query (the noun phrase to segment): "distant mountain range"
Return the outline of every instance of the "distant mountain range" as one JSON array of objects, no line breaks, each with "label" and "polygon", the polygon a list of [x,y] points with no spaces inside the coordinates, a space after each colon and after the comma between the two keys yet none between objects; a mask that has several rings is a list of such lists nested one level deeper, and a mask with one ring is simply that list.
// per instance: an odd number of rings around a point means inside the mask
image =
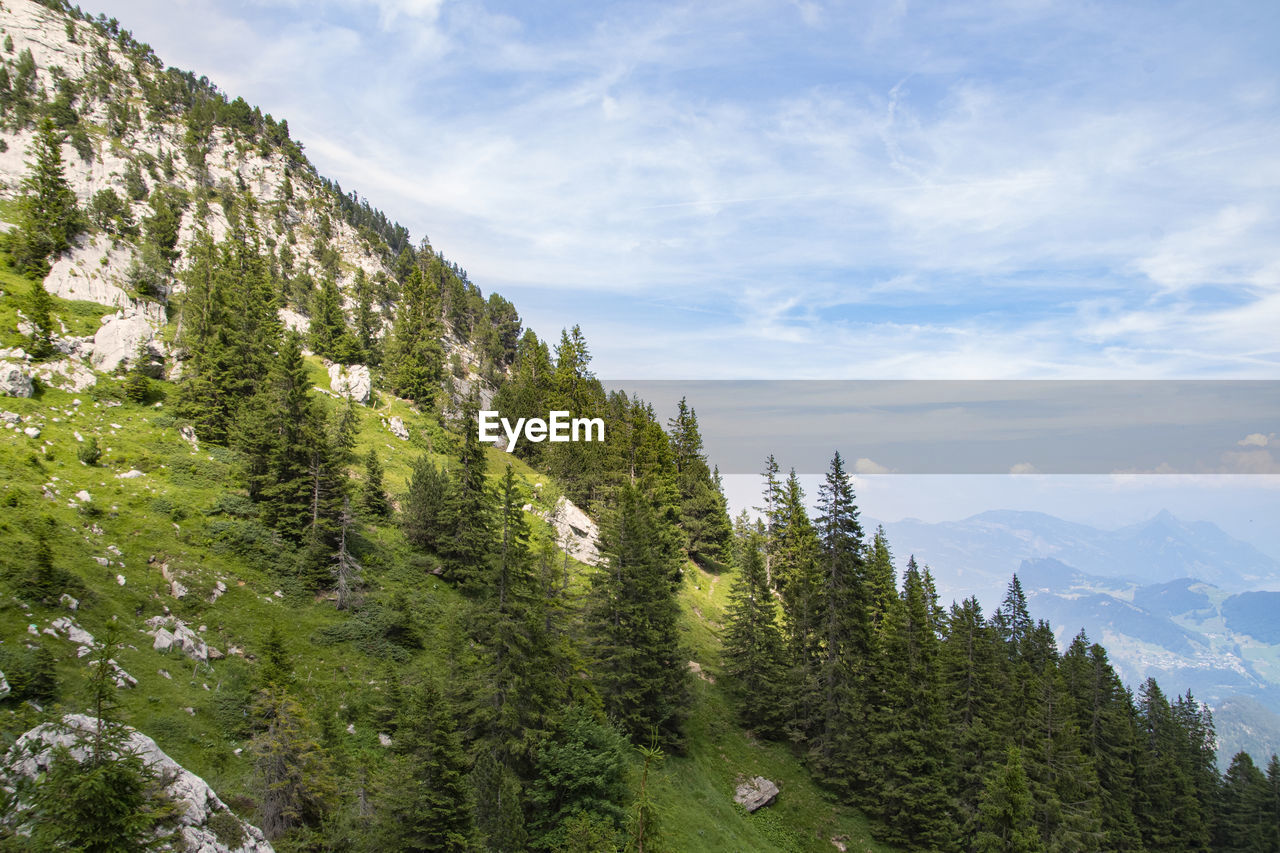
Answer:
[{"label": "distant mountain range", "polygon": [[1240,748],[1259,756],[1280,749],[1280,603],[1280,563],[1208,522],[1186,522],[1165,511],[1147,521],[1108,531],[1035,512],[990,511],[956,522],[928,523],[912,519],[883,525],[900,563],[910,554],[933,571],[944,604],[975,594],[988,614],[1000,603],[1011,576],[1016,572],[1028,596],[1033,617],[1048,620],[1063,648],[1080,630],[1106,647],[1118,671],[1132,688],[1148,677],[1156,677],[1168,694],[1191,692],[1217,710],[1220,753],[1225,763]]}]

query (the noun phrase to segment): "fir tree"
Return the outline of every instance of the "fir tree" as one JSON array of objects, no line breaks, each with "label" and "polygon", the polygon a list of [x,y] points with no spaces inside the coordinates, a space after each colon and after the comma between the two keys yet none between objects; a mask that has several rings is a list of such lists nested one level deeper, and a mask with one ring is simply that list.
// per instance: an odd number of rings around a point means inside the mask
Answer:
[{"label": "fir tree", "polygon": [[401,710],[392,746],[393,758],[379,787],[376,808],[376,835],[381,849],[403,851],[444,851],[461,853],[476,848],[476,837],[473,796],[469,780],[466,756],[460,744],[453,716],[438,688],[428,679],[411,691]]},{"label": "fir tree", "polygon": [[30,841],[34,849],[70,849],[102,853],[123,853],[169,849],[175,834],[161,829],[175,818],[175,809],[164,789],[164,780],[129,747],[130,730],[119,720],[115,656],[122,646],[119,629],[111,623],[101,645],[93,652],[88,683],[92,728],[77,731],[74,745],[55,749],[47,770],[36,786],[28,811],[20,817],[30,829]]},{"label": "fir tree", "polygon": [[723,651],[726,671],[734,680],[739,701],[739,714],[743,724],[767,736],[779,735],[785,722],[785,706],[778,702],[775,692],[785,679],[782,638],[777,621],[777,609],[765,576],[762,551],[764,542],[759,532],[750,531],[739,544],[739,572],[731,590]]},{"label": "fir tree", "polygon": [[32,329],[28,337],[30,353],[33,358],[40,359],[50,357],[55,351],[53,340],[54,335],[53,300],[45,288],[42,280],[32,279],[31,289],[26,305],[28,316]]},{"label": "fir tree", "polygon": [[21,272],[34,280],[43,279],[48,272],[51,257],[69,248],[71,241],[84,227],[84,218],[78,207],[75,195],[66,180],[61,151],[61,140],[51,121],[46,118],[41,124],[33,142],[28,176],[23,179],[17,226],[9,237],[9,249],[13,263]]},{"label": "fir tree", "polygon": [[672,581],[675,570],[671,554],[662,547],[654,508],[638,490],[626,482],[619,491],[617,505],[607,519],[601,534],[602,568],[592,576],[591,623],[595,655],[597,685],[607,711],[631,737],[643,737],[654,731],[662,743],[679,744],[687,684],[687,667],[679,646],[679,613]]},{"label": "fir tree", "polygon": [[933,593],[913,558],[908,562],[899,606],[886,606],[884,648],[872,656],[892,661],[895,677],[883,680],[883,704],[877,710],[871,747],[879,770],[869,782],[889,839],[913,849],[928,850],[944,849],[955,836],[948,785],[947,731],[939,664],[939,626],[935,624]]},{"label": "fir tree", "polygon": [[1032,800],[1022,766],[1020,750],[1010,746],[1005,764],[995,769],[989,777],[981,799],[976,820],[976,830],[973,850],[977,853],[1042,853],[1045,849],[1033,825]]},{"label": "fir tree", "polygon": [[668,422],[668,431],[680,495],[679,523],[685,535],[685,548],[695,561],[712,565],[725,558],[731,534],[731,528],[720,486],[710,470],[705,456],[695,410],[682,397],[678,404],[676,416]]},{"label": "fir tree", "polygon": [[390,517],[391,505],[385,492],[383,470],[376,450],[371,449],[365,458],[365,475],[359,493],[359,509],[367,517],[374,520]]},{"label": "fir tree", "polygon": [[811,597],[816,651],[813,657],[813,674],[806,684],[813,693],[810,703],[813,735],[812,754],[825,781],[845,787],[858,777],[857,763],[868,754],[865,733],[866,698],[860,690],[861,668],[869,652],[870,644],[862,535],[851,482],[838,451],[834,456],[818,495],[819,516],[815,526],[819,550],[813,578],[807,585]]},{"label": "fir tree", "polygon": [[384,368],[393,391],[422,406],[431,402],[439,390],[444,361],[441,339],[443,333],[437,296],[431,292],[421,270],[415,267],[404,282],[399,306],[385,357]]},{"label": "fir tree", "polygon": [[450,530],[447,513],[450,485],[447,474],[436,466],[426,454],[421,454],[415,462],[411,474],[408,492],[404,501],[401,521],[405,536],[409,543],[417,548],[438,550],[443,547],[446,536]]},{"label": "fir tree", "polygon": [[1269,853],[1273,849],[1268,846],[1275,829],[1274,814],[1268,804],[1269,787],[1267,779],[1246,752],[1239,752],[1233,758],[1222,780],[1220,801],[1222,806],[1218,819],[1214,850],[1223,853]]}]

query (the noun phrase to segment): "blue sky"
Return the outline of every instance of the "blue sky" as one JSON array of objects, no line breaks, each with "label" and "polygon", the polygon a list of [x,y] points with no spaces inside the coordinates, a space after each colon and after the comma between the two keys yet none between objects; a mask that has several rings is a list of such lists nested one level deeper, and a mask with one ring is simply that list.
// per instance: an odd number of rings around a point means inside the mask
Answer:
[{"label": "blue sky", "polygon": [[199,0],[114,0],[107,9],[175,66],[190,67],[288,121],[321,171],[363,194],[465,267],[477,283],[512,298],[535,330],[554,337],[563,324],[581,322],[602,376],[694,378],[1273,377],[1277,372],[1280,307],[1280,51],[1280,7],[1273,3],[902,2],[488,3],[465,0]]},{"label": "blue sky", "polygon": [[[103,7],[171,64],[194,69],[288,123],[322,173],[359,192],[463,266],[482,288],[506,294],[544,338],[575,322],[588,334],[599,375],[614,378],[1280,378],[1280,3],[962,2],[505,3],[439,0],[107,0]],[[1246,506],[1280,513],[1278,478],[1092,480],[996,478],[934,480],[923,496],[910,477],[864,482],[864,509],[879,517],[957,518],[991,507],[1041,508],[1084,521],[1132,522],[1166,507],[1231,524]],[[750,504],[754,481],[729,483],[737,504]]]}]

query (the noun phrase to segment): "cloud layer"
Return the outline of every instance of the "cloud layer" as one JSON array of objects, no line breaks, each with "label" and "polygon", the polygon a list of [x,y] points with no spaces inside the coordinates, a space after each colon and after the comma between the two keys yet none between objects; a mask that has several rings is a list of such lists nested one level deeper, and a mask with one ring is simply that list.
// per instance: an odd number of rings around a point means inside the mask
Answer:
[{"label": "cloud layer", "polygon": [[512,4],[446,0],[268,0],[208,3],[119,0],[108,10],[171,63],[195,69],[289,122],[322,172],[364,195],[468,269],[474,281],[509,295],[541,334],[581,321],[603,375],[639,377],[1271,377],[1280,353],[1274,334],[1280,319],[1280,155],[1276,53],[1266,37],[1280,24],[1274,4],[1077,4],[1042,2],[827,4],[812,2]]}]

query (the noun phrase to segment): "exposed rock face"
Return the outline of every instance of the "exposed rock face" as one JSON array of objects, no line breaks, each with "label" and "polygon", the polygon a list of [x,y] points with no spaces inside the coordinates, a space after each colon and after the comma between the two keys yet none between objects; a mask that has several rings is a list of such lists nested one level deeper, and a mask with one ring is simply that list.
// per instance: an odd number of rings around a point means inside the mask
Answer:
[{"label": "exposed rock face", "polygon": [[151,320],[140,311],[129,309],[104,318],[103,324],[94,336],[91,361],[95,369],[106,372],[114,371],[121,363],[131,367],[139,356],[140,348],[144,347],[142,368],[158,377],[163,363],[163,343],[157,339],[155,327]]},{"label": "exposed rock face", "polygon": [[[183,807],[177,819],[186,850],[201,853],[273,853],[273,848],[259,829],[236,818],[205,781],[178,764],[159,748],[152,739],[136,731],[130,731],[125,748],[141,757],[146,765],[167,781],[166,792]],[[81,760],[89,753],[84,739],[96,732],[96,720],[88,716],[72,714],[63,718],[62,725],[43,724],[23,734],[5,758],[5,776],[34,779],[47,770],[57,747],[67,747],[74,759]],[[241,844],[233,849],[221,843],[210,825],[214,816],[224,812],[236,820],[241,830]]]},{"label": "exposed rock face", "polygon": [[395,416],[387,423],[387,427],[391,433],[402,440],[408,440],[409,436],[408,430],[400,417]]},{"label": "exposed rock face", "polygon": [[333,364],[328,369],[330,380],[330,386],[333,392],[341,397],[349,398],[358,403],[367,404],[371,398],[372,386],[371,377],[368,367],[363,365],[350,365],[345,368],[339,364]]},{"label": "exposed rock face", "polygon": [[34,385],[31,378],[24,369],[16,364],[4,362],[0,364],[0,394],[13,397],[31,397],[34,392]]},{"label": "exposed rock face", "polygon": [[565,497],[561,496],[547,520],[556,528],[558,546],[575,559],[590,565],[596,564],[600,558],[598,548],[599,531],[596,523],[579,508]]},{"label": "exposed rock face", "polygon": [[3,672],[0,672],[0,699],[8,696],[11,691],[10,685],[7,681]]},{"label": "exposed rock face", "polygon": [[734,796],[734,800],[745,807],[748,812],[754,812],[773,803],[781,792],[775,783],[763,777],[758,776],[738,785]]}]

